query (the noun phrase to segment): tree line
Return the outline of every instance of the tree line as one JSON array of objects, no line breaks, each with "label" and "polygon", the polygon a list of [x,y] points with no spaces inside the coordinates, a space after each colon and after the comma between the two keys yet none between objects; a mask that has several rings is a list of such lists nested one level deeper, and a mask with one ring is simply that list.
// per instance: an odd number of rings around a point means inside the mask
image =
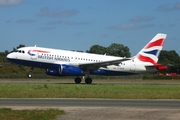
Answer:
[{"label": "tree line", "polygon": [[[112,43],[112,44],[107,47],[106,47],[99,45],[92,45],[89,50],[86,50],[87,53],[104,54],[114,56],[127,57],[125,58],[131,57],[130,49],[122,44]],[[168,71],[173,72],[179,73],[180,67],[180,57],[176,51],[174,50],[162,50],[159,57],[159,61],[158,62],[164,65],[167,65],[168,67]],[[25,45],[21,44],[19,46],[15,47],[10,51],[6,50],[4,52],[0,52],[0,66],[2,66],[8,64],[9,64],[9,62],[6,58],[7,55],[12,52],[16,51],[18,48],[25,47]]]}]

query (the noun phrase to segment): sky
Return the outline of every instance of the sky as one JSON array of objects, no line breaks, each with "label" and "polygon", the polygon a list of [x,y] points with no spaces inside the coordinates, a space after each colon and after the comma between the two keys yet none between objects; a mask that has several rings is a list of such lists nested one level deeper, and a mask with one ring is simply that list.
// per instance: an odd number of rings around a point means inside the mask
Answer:
[{"label": "sky", "polygon": [[136,55],[157,33],[163,33],[167,34],[167,38],[165,42],[163,50],[175,50],[180,55],[180,0],[107,0],[0,0],[0,51],[2,52],[6,50],[10,51],[21,44],[28,46],[32,46],[36,45],[40,47],[44,47],[69,50],[79,50],[84,51],[89,50],[92,45],[100,45],[106,47],[113,43],[123,44],[125,46],[129,47],[132,56]]}]

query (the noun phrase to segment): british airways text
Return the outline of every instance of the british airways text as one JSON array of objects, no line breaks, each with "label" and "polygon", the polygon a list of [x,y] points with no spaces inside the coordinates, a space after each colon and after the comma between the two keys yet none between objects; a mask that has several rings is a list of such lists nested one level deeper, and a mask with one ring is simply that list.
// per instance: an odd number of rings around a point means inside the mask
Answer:
[{"label": "british airways text", "polygon": [[64,58],[53,56],[48,56],[38,55],[38,59],[42,59],[53,60],[61,61],[70,62],[70,59],[68,58]]}]

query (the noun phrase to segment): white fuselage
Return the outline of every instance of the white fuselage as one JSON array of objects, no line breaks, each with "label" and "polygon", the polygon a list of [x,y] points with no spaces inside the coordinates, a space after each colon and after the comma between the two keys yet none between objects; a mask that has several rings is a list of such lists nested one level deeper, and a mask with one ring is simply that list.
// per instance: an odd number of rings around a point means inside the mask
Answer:
[{"label": "white fuselage", "polygon": [[[48,48],[36,47],[23,47],[25,48],[21,48],[16,52],[14,52],[8,55],[7,58],[9,58],[15,62],[19,64],[30,66],[39,67],[49,69],[47,68],[52,68],[53,64],[56,65],[60,65],[64,64],[69,65],[76,66],[78,67],[79,65],[93,63],[99,63],[103,62],[108,61],[123,59],[122,57],[109,56],[105,55],[92,54],[88,53],[79,52],[63,50],[52,49]],[[98,67],[98,69],[104,70],[112,72],[117,72],[116,74],[112,74],[113,75],[125,75],[139,73],[143,72],[147,72],[145,65],[151,65],[150,63],[146,63],[139,61],[136,57],[126,61],[121,62],[118,64],[111,64],[106,66],[100,67]],[[151,71],[156,71],[156,69],[152,69]],[[111,74],[107,74],[107,75],[111,75]]]}]

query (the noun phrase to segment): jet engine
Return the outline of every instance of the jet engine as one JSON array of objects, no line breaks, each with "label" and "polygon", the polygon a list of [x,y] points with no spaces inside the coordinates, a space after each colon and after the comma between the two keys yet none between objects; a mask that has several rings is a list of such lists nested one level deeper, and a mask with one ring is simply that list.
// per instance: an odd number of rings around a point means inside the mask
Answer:
[{"label": "jet engine", "polygon": [[46,73],[47,75],[58,76],[79,76],[83,75],[83,72],[81,68],[75,66],[67,65],[61,65],[56,69],[46,69]]}]

